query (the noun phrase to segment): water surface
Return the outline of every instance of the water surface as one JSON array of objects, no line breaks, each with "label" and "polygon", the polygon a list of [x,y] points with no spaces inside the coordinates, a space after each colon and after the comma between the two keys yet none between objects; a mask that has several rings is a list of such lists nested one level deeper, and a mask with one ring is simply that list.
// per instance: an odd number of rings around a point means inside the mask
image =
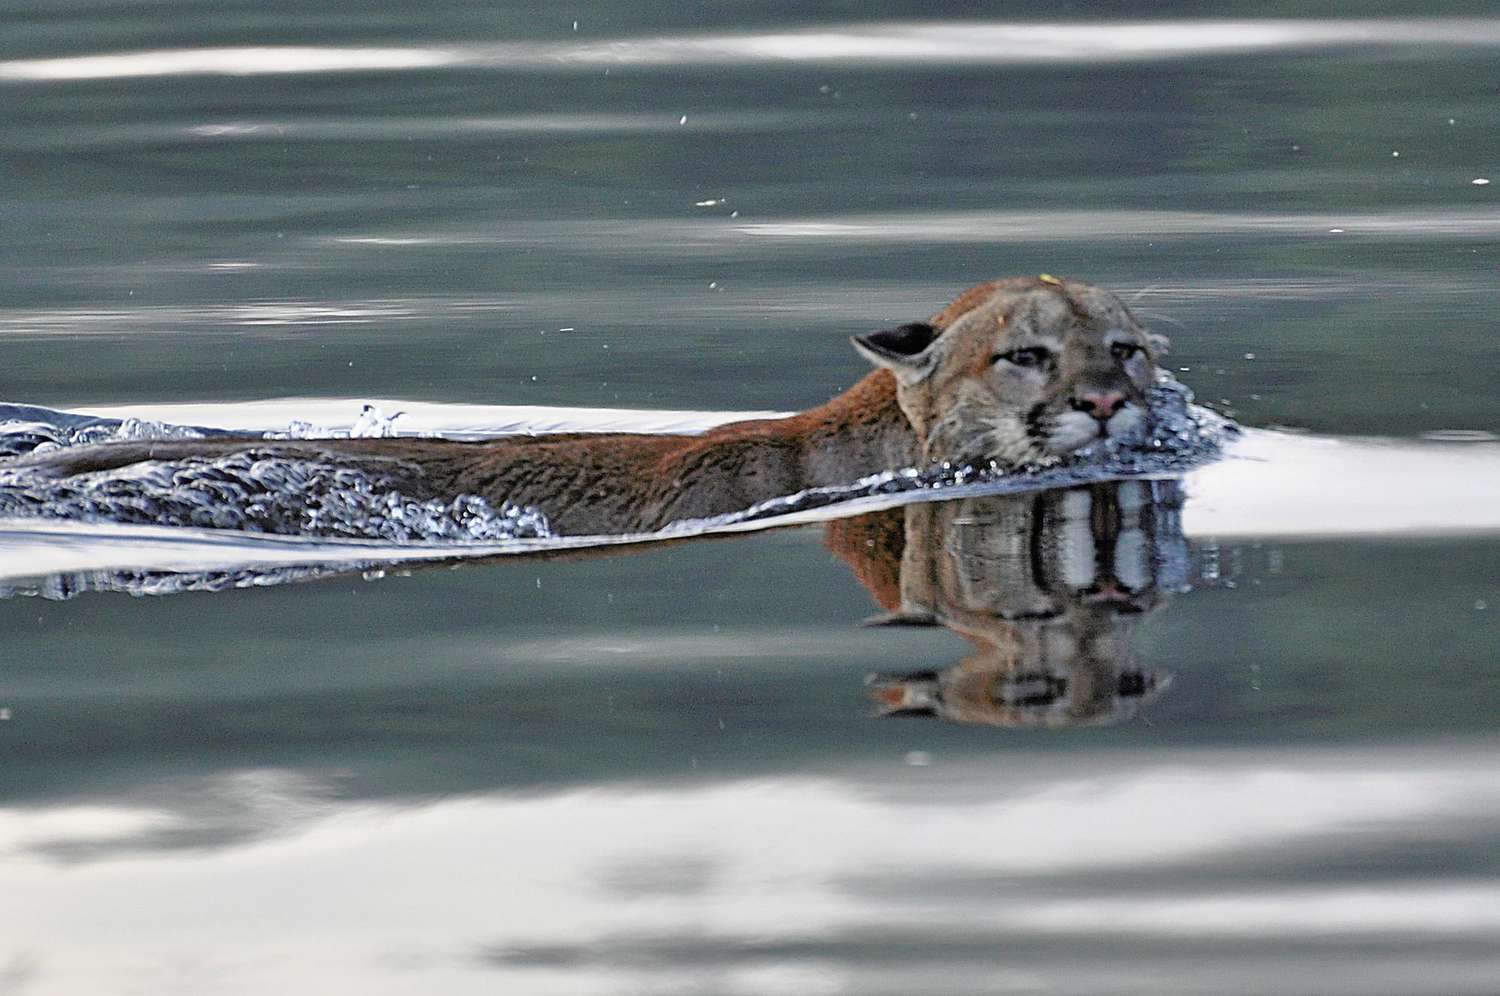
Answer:
[{"label": "water surface", "polygon": [[[859,993],[1489,993],[1497,976],[1496,585],[1493,322],[1500,153],[1492,79],[1500,27],[1484,4],[1288,5],[1172,4],[1149,17],[1120,4],[983,12],[945,4],[584,8],[366,3],[336,11],[290,0],[271,4],[41,4],[1,13],[0,398],[11,403],[229,427],[352,422],[363,402],[484,430],[498,406],[536,406],[700,413],[794,410],[820,402],[864,373],[846,336],[929,315],[965,286],[1005,273],[1063,273],[1118,289],[1173,344],[1172,371],[1267,447],[1187,479],[1175,561],[1148,609],[1091,623],[1147,682],[1084,668],[1065,688],[1105,688],[1112,723],[961,723],[951,716],[877,718],[879,681],[970,664],[1016,706],[1065,713],[1056,666],[1018,671],[950,625],[860,627],[891,610],[889,577],[829,550],[826,523],[575,559],[519,559],[150,598],[67,587],[77,572],[247,571],[307,562],[224,534],[0,523],[0,820],[0,988],[30,994],[145,991]],[[1062,535],[1122,558],[1156,546],[1052,529],[1042,521],[1002,535]],[[1026,631],[1007,608],[987,647],[1057,646]],[[988,574],[947,564],[972,594]],[[1087,559],[1045,561],[1077,581]]]}]

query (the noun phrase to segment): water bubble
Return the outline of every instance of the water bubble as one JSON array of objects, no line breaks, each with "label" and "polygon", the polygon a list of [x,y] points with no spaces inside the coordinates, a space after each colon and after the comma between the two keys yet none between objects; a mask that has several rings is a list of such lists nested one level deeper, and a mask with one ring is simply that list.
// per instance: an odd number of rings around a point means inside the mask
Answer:
[{"label": "water bubble", "polygon": [[536,510],[507,504],[497,511],[482,497],[462,494],[451,501],[412,498],[398,491],[395,480],[340,461],[332,453],[319,459],[276,452],[274,444],[213,459],[190,458],[170,463],[155,461],[61,479],[42,478],[22,468],[0,469],[0,515],[182,526],[265,533],[386,540],[394,543],[489,542],[550,536],[546,517]]}]

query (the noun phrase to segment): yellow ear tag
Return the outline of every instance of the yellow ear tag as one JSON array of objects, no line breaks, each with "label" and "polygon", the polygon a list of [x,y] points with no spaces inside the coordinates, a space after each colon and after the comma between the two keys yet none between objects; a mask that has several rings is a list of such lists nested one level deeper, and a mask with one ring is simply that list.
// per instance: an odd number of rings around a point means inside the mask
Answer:
[{"label": "yellow ear tag", "polygon": [[1038,280],[1044,283],[1057,286],[1062,286],[1063,282],[1062,280],[1050,274],[1044,273],[1039,275]]}]

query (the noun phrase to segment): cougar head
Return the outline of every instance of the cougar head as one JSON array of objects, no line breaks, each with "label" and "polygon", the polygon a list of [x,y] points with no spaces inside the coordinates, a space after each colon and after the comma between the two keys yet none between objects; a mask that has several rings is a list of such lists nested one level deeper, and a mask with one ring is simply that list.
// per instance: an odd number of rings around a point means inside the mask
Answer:
[{"label": "cougar head", "polygon": [[1044,464],[1104,438],[1129,439],[1145,427],[1146,392],[1156,377],[1155,357],[1165,350],[1165,339],[1147,333],[1117,296],[1094,286],[1045,276],[992,282],[970,289],[932,319],[853,338],[856,348],[871,362],[895,374],[898,402],[922,442],[925,461],[963,463],[994,460],[1006,465]]}]

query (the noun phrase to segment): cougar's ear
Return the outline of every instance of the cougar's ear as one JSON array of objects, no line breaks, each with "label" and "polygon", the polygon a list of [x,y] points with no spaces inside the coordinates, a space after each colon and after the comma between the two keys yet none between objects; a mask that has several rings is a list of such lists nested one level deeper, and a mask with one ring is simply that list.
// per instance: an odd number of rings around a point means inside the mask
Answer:
[{"label": "cougar's ear", "polygon": [[930,348],[941,332],[927,322],[918,322],[851,338],[855,348],[868,360],[877,366],[891,370],[902,384],[909,384],[919,380],[929,372],[934,362],[934,356]]},{"label": "cougar's ear", "polygon": [[1170,349],[1170,340],[1164,335],[1154,332],[1149,332],[1146,336],[1151,352],[1154,357],[1161,357],[1167,355]]}]

